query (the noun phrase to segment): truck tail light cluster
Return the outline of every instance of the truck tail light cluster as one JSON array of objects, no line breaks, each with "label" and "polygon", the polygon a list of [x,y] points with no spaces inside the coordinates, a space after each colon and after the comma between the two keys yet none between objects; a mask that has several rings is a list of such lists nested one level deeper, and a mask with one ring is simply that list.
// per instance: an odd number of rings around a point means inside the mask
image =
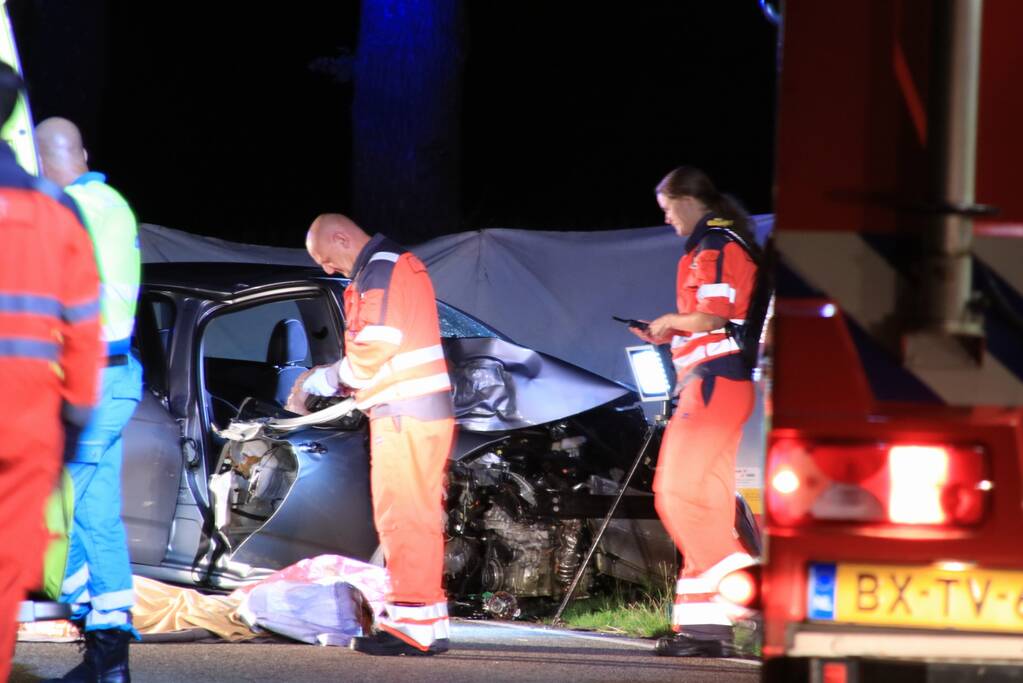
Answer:
[{"label": "truck tail light cluster", "polygon": [[780,438],[772,443],[768,456],[766,497],[767,511],[771,523],[783,526],[795,526],[814,521],[823,521],[952,526],[976,524],[983,515],[991,488],[986,454],[980,447],[930,443],[827,442],[796,438]]}]

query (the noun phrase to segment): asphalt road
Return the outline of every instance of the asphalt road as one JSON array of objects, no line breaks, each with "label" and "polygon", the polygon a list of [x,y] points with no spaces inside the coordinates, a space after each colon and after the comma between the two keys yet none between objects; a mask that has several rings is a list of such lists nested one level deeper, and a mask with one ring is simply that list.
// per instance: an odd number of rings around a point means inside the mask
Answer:
[{"label": "asphalt road", "polygon": [[[131,652],[132,678],[135,683],[272,682],[364,681],[374,683],[406,682],[443,683],[483,682],[492,683],[612,681],[616,682],[683,681],[690,683],[752,683],[759,680],[759,662],[735,659],[712,660],[663,658],[653,655],[652,641],[589,634],[507,623],[456,621],[452,629],[452,651],[432,658],[381,658],[365,656],[340,648],[288,643],[163,643],[134,645]],[[32,683],[62,674],[80,661],[77,645],[69,643],[22,643],[18,644],[10,683]]]}]

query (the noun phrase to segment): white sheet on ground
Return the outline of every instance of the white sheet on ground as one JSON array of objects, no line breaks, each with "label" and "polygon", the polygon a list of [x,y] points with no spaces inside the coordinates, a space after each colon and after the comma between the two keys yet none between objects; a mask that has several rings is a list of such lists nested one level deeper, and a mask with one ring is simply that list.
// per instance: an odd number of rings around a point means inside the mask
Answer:
[{"label": "white sheet on ground", "polygon": [[301,561],[275,573],[258,583],[235,591],[231,596],[242,598],[236,614],[253,629],[265,629],[300,641],[324,645],[347,646],[351,638],[368,630],[374,616],[382,612],[389,587],[389,579],[385,568],[336,555],[323,555]]},{"label": "white sheet on ground", "polygon": [[[194,589],[175,586],[139,576],[133,576],[136,602],[133,612],[133,624],[143,634],[169,633],[202,628],[225,640],[242,641],[255,637],[262,631],[270,631],[307,643],[346,646],[351,638],[369,629],[375,615],[382,613],[390,586],[386,569],[338,555],[323,555],[301,561],[272,574],[259,582],[234,591],[228,595],[205,595]],[[77,629],[67,621],[22,625],[17,639],[24,641],[63,642],[77,638]]]}]

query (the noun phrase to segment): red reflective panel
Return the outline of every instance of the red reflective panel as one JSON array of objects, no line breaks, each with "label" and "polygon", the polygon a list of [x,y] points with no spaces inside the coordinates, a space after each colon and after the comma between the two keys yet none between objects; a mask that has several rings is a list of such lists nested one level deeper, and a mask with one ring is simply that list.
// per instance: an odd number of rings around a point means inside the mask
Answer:
[{"label": "red reflective panel", "polygon": [[768,455],[766,502],[769,518],[773,523],[790,526],[812,521],[845,521],[907,525],[960,525],[976,523],[982,517],[991,483],[987,479],[986,460],[981,448],[928,443],[902,443],[888,444],[877,442],[854,443],[818,442],[795,438],[782,438],[773,443]]},{"label": "red reflective panel", "polygon": [[868,480],[884,468],[888,459],[888,454],[883,446],[879,444],[839,445],[819,444],[814,446],[813,458],[819,468],[831,479],[839,482],[857,484]]}]

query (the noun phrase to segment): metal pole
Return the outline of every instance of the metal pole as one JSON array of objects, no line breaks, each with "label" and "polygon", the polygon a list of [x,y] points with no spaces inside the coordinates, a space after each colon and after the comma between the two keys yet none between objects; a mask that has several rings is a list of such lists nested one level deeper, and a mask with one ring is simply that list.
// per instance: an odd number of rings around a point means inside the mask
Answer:
[{"label": "metal pole", "polygon": [[625,493],[628,486],[654,437],[666,424],[666,415],[670,406],[670,402],[665,402],[665,408],[648,427],[644,441],[629,471],[624,479],[617,495],[602,523],[584,559],[581,563],[552,620],[552,625],[556,625],[561,621],[561,617],[572,597],[601,539]]},{"label": "metal pole", "polygon": [[930,189],[933,201],[939,208],[936,224],[930,232],[926,268],[923,280],[925,328],[941,335],[980,336],[982,332],[980,321],[970,309],[972,294],[972,243],[977,137],[979,78],[983,0],[944,0],[936,4],[937,9],[935,46],[934,93],[931,101],[933,170]]}]

